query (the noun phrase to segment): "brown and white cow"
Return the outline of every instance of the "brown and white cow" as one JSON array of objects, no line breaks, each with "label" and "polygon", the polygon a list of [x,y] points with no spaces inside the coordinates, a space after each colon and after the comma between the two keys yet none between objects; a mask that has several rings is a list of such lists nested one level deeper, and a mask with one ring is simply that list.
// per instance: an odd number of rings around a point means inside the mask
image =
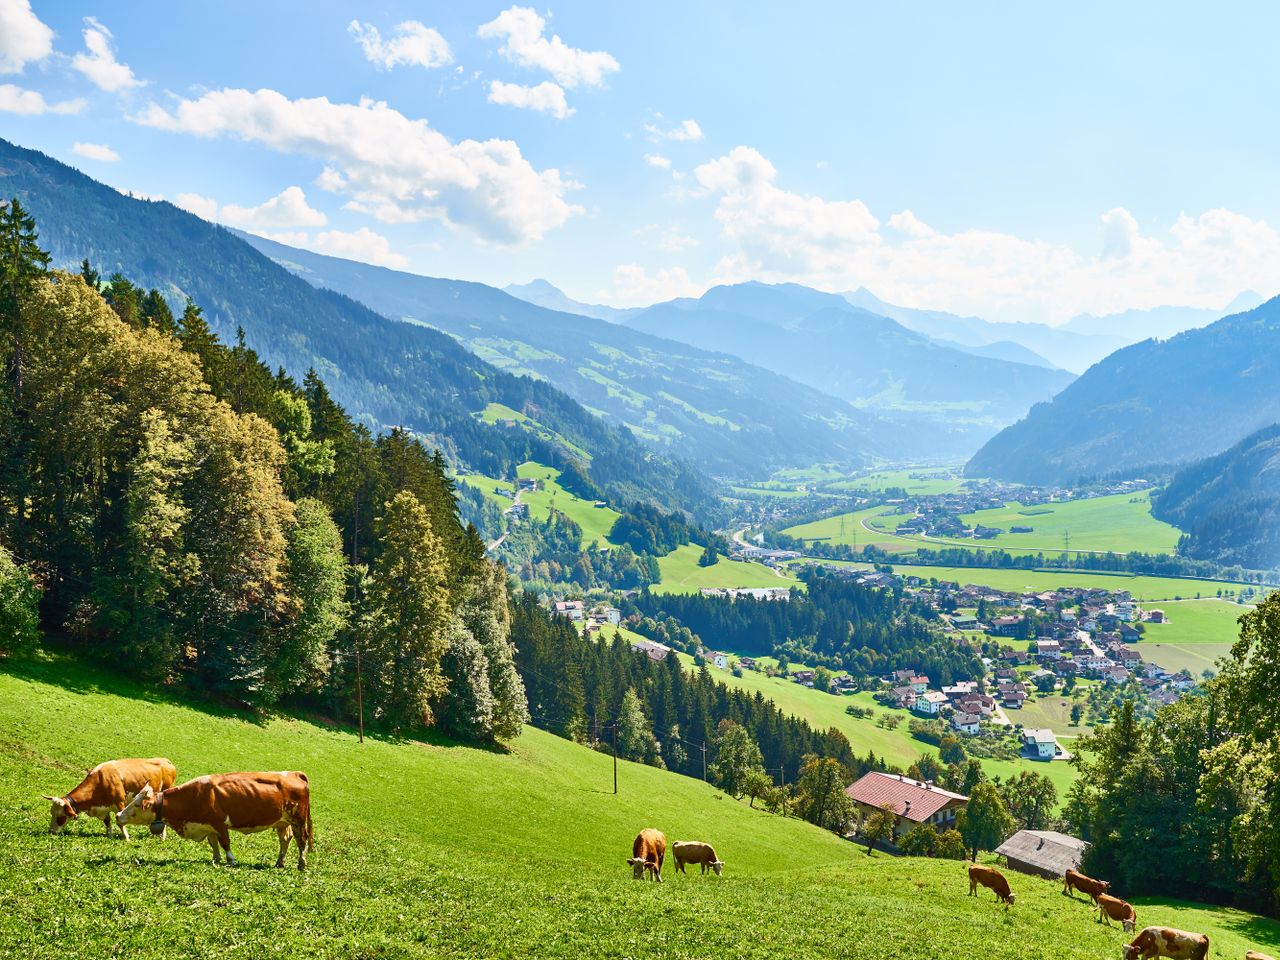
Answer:
[{"label": "brown and white cow", "polygon": [[1063,895],[1073,896],[1073,891],[1078,890],[1084,893],[1096,902],[1099,896],[1108,892],[1111,884],[1106,881],[1102,881],[1091,878],[1073,869],[1068,869],[1064,875],[1064,886]]},{"label": "brown and white cow", "polygon": [[1273,957],[1259,952],[1250,950],[1245,953],[1245,960],[1276,960]]},{"label": "brown and white cow", "polygon": [[686,873],[685,864],[699,864],[703,875],[709,867],[717,876],[721,875],[724,864],[717,856],[712,846],[708,843],[697,841],[676,841],[672,846],[672,850],[677,866],[677,870],[682,873]]},{"label": "brown and white cow", "polygon": [[647,827],[639,833],[633,842],[633,854],[626,862],[633,867],[633,879],[642,879],[646,871],[656,882],[662,882],[661,871],[667,845],[665,835],[660,831]]},{"label": "brown and white cow", "polygon": [[1146,928],[1132,941],[1122,948],[1123,960],[1152,960],[1159,957],[1167,957],[1173,960],[1206,960],[1209,948],[1209,941],[1207,936],[1166,927],[1151,926]]},{"label": "brown and white cow", "polygon": [[1132,933],[1136,925],[1136,913],[1132,905],[1125,901],[1104,893],[1096,898],[1098,913],[1098,922],[1104,922],[1110,927],[1112,919],[1121,922],[1125,933]]},{"label": "brown and white cow", "polygon": [[970,895],[976,896],[978,884],[992,889],[998,899],[1006,904],[1006,908],[1014,903],[1016,895],[1010,892],[1010,888],[1006,878],[997,868],[972,863],[968,868],[970,887]]},{"label": "brown and white cow", "polygon": [[[104,821],[108,837],[112,835],[112,817],[127,806],[139,791],[148,786],[155,790],[162,790],[172,786],[176,780],[176,767],[166,758],[120,759],[107,761],[93,768],[74,789],[60,797],[44,796],[51,804],[50,834],[57,834],[70,821],[82,815]],[[122,824],[121,831],[124,840],[130,840],[127,829]]]},{"label": "brown and white cow", "polygon": [[146,786],[116,817],[120,825],[165,823],[186,839],[207,841],[212,848],[214,864],[221,863],[220,850],[225,852],[228,865],[235,864],[230,848],[230,832],[251,833],[274,829],[278,835],[280,847],[276,867],[283,867],[290,838],[294,837],[298,850],[298,870],[306,869],[306,853],[313,845],[309,784],[305,773],[287,772],[246,772],[204,776],[160,792]]}]

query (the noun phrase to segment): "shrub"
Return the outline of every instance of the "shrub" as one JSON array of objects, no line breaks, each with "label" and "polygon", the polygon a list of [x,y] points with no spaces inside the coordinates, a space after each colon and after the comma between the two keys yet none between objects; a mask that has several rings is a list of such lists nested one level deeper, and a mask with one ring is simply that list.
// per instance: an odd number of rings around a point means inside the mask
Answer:
[{"label": "shrub", "polygon": [[0,655],[10,655],[28,652],[37,645],[39,637],[38,603],[42,591],[26,569],[15,561],[11,554],[0,546]]}]

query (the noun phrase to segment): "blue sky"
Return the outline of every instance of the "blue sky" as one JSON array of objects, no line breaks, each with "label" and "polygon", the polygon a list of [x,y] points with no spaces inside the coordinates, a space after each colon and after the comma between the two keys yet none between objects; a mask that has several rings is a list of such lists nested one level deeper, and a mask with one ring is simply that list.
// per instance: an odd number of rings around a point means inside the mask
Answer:
[{"label": "blue sky", "polygon": [[580,299],[630,304],[694,294],[717,282],[794,280],[834,291],[866,286],[888,301],[1010,320],[1049,320],[1169,303],[1219,307],[1243,290],[1280,292],[1279,76],[1271,68],[1280,7],[1238,4],[1211,12],[1193,4],[945,4],[563,3],[549,9],[498,3],[112,3],[0,0],[0,135],[56,156],[123,190],[165,198],[209,217],[312,248],[425,273],[503,284],[545,277]]}]

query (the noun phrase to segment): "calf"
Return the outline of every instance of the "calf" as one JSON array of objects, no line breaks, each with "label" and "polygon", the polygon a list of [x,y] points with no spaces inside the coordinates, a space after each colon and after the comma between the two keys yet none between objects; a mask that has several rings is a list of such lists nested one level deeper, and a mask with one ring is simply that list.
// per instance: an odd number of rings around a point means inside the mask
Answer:
[{"label": "calf", "polygon": [[1206,960],[1209,948],[1209,940],[1206,936],[1166,927],[1151,926],[1144,929],[1133,941],[1122,948],[1124,960],[1152,960],[1159,957],[1167,957],[1173,960]]},{"label": "calf", "polygon": [[656,882],[662,882],[661,870],[666,850],[666,839],[664,834],[652,828],[646,828],[639,833],[633,842],[633,855],[626,861],[632,866],[634,879],[642,879],[646,871]]},{"label": "calf", "polygon": [[230,845],[230,830],[248,834],[275,828],[280,844],[276,867],[283,867],[290,838],[295,837],[298,850],[298,870],[306,869],[306,853],[314,846],[308,780],[302,772],[250,772],[204,776],[167,790],[155,791],[148,785],[116,816],[119,824],[154,824],[166,823],[185,839],[207,840],[212,850],[214,863],[221,863],[220,850],[225,851],[228,864],[234,866]]},{"label": "calf", "polygon": [[1133,933],[1136,923],[1136,913],[1130,903],[1103,893],[1096,898],[1098,913],[1098,922],[1105,922],[1109,927],[1112,920],[1120,921],[1126,933]]},{"label": "calf", "polygon": [[1068,869],[1064,876],[1064,886],[1063,895],[1073,896],[1073,891],[1078,890],[1086,894],[1096,902],[1099,896],[1109,891],[1110,883],[1091,878],[1073,869]]},{"label": "calf", "polygon": [[697,841],[676,841],[671,848],[676,861],[678,872],[687,873],[684,865],[696,863],[700,865],[700,872],[704,874],[709,866],[718,877],[722,874],[723,862],[719,860],[712,846],[706,843]]},{"label": "calf", "polygon": [[[112,835],[112,816],[123,810],[141,789],[148,786],[154,790],[162,790],[172,786],[176,779],[176,767],[166,758],[147,759],[119,759],[105,762],[89,771],[79,785],[62,797],[44,796],[51,804],[50,834],[56,834],[70,821],[82,814],[104,822],[108,836]],[[129,841],[128,829],[122,825],[121,833],[124,840]]]},{"label": "calf", "polygon": [[970,895],[976,896],[977,885],[981,885],[992,889],[998,899],[1006,904],[1006,908],[1014,903],[1016,895],[1010,892],[1010,888],[1007,880],[1001,872],[995,868],[976,864],[971,864],[968,868],[970,887]]},{"label": "calf", "polygon": [[1245,960],[1276,960],[1273,957],[1259,952],[1250,950],[1245,953]]}]

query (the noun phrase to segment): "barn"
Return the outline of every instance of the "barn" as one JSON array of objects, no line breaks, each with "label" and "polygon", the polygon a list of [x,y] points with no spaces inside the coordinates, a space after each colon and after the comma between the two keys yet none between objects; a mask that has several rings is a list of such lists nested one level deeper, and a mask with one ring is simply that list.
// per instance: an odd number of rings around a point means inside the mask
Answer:
[{"label": "barn", "polygon": [[1079,870],[1088,842],[1054,831],[1021,830],[1010,837],[996,849],[995,853],[1003,857],[1010,868],[1025,873],[1053,879],[1060,879],[1069,868]]}]

